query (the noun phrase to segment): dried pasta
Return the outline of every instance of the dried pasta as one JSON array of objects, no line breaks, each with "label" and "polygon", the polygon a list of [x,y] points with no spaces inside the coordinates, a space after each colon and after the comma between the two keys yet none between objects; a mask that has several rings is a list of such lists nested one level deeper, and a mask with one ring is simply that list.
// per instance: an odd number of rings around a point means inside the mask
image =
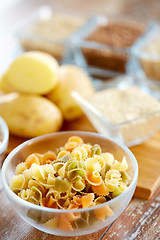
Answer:
[{"label": "dried pasta", "polygon": [[[108,152],[104,153],[98,144],[92,145],[89,143],[84,143],[80,137],[76,136],[71,136],[65,144],[54,152],[50,151],[43,154],[33,153],[23,160],[25,161],[18,164],[16,168],[16,175],[12,178],[10,186],[11,190],[24,200],[44,207],[59,209],[73,209],[86,208],[105,203],[109,200],[119,195],[128,188],[130,177],[126,172],[128,165],[125,157],[120,161],[116,160],[113,154]],[[86,216],[78,212],[76,213],[66,213],[48,220],[45,224],[46,227],[55,227],[59,226],[60,229],[66,231],[71,230],[82,222],[86,221]],[[113,215],[112,209],[107,205],[104,206],[93,211],[96,218],[100,220],[105,220],[106,217]],[[87,222],[89,222],[89,213],[87,213]]]}]

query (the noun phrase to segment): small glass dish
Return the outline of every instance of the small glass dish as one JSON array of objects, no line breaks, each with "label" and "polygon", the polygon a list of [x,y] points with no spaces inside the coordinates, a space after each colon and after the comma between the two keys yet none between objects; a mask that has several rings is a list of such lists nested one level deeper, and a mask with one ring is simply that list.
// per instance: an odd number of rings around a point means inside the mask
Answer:
[{"label": "small glass dish", "polygon": [[[77,92],[72,92],[72,95],[82,109],[85,114],[91,122],[97,131],[105,136],[109,136],[111,138],[119,141],[129,147],[140,144],[148,139],[154,135],[160,128],[160,110],[150,112],[139,117],[134,118],[131,120],[125,121],[118,124],[114,124],[109,121],[106,117],[104,117],[103,113],[98,110],[88,101],[80,96]],[[107,83],[99,85],[99,90],[106,88],[107,89],[113,88],[118,89],[127,89],[128,87],[133,85],[141,88],[144,92],[149,93],[148,89],[141,86],[140,79],[135,75],[125,75],[116,78],[107,84]],[[154,95],[152,97],[157,100]]]},{"label": "small glass dish", "polygon": [[24,50],[29,51],[34,50],[47,52],[52,55],[60,61],[62,60],[65,47],[71,35],[80,27],[86,22],[84,18],[72,15],[53,12],[50,6],[45,5],[42,6],[25,19],[22,19],[20,23],[16,27],[14,31],[16,36],[19,40],[21,45]]},{"label": "small glass dish", "polygon": [[101,15],[97,15],[88,20],[88,22],[81,28],[73,34],[70,40],[70,46],[68,42],[63,62],[71,61],[70,62],[80,66],[87,70],[92,76],[97,77],[103,78],[110,77],[114,77],[123,74],[125,71],[125,66],[127,62],[130,53],[130,49],[133,44],[137,39],[145,30],[146,26],[131,20],[125,17],[109,18],[105,16]]},{"label": "small glass dish", "polygon": [[[129,203],[134,193],[137,181],[138,175],[138,167],[137,162],[134,156],[129,149],[122,144],[120,144],[110,139],[95,133],[88,132],[72,131],[68,132],[62,132],[45,135],[29,140],[20,145],[9,154],[4,163],[2,169],[2,180],[5,192],[9,199],[11,204],[17,213],[27,222],[36,228],[40,230],[54,235],[63,236],[76,236],[88,234],[99,230],[111,224],[125,209]],[[75,209],[69,210],[48,208],[36,205],[28,202],[22,199],[15,194],[9,187],[11,179],[15,173],[15,169],[17,164],[23,161],[30,154],[36,152],[40,153],[44,153],[50,150],[54,151],[65,143],[69,137],[75,135],[79,136],[87,143],[98,144],[102,147],[102,151],[113,153],[116,159],[121,159],[125,156],[128,163],[128,173],[131,177],[131,181],[129,187],[123,193],[111,200],[107,202],[93,207],[80,209]],[[52,219],[64,218],[69,214],[81,215],[80,219],[75,221],[71,222],[73,229],[69,231],[65,231],[60,228],[60,226],[54,227]],[[113,211],[113,216],[106,216],[104,221],[98,220],[95,216],[95,211],[103,211],[108,205]],[[50,225],[45,223],[49,221]]]},{"label": "small glass dish", "polygon": [[6,154],[7,147],[8,145],[9,135],[9,131],[7,125],[4,120],[0,117],[0,166],[1,166],[3,161]]},{"label": "small glass dish", "polygon": [[159,49],[160,41],[160,25],[156,22],[152,21],[149,26],[147,30],[135,43],[132,47],[131,50],[131,56],[129,60],[126,68],[127,73],[130,74],[136,73],[141,79],[140,81],[142,82],[144,86],[148,88],[148,90],[158,98],[160,98],[160,67],[159,69],[160,61],[160,47]]}]

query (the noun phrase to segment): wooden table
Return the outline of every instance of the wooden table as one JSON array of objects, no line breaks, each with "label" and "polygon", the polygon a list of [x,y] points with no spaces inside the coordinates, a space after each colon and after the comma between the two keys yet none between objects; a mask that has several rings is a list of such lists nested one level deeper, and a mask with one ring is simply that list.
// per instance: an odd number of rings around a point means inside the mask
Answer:
[{"label": "wooden table", "polygon": [[[0,179],[0,240],[35,240],[39,239],[48,240],[67,240],[65,239],[80,240],[82,239],[91,240],[105,239],[110,240],[130,240],[134,239],[147,240],[156,240],[160,239],[160,189],[156,191],[150,200],[142,200],[137,198],[133,198],[130,204],[120,217],[108,228],[103,229],[95,233],[89,235],[77,237],[60,237],[47,234],[35,229],[21,219],[12,208],[3,190],[1,178]],[[23,17],[27,15],[38,6],[50,3],[54,10],[71,13],[74,11],[77,13],[85,15],[91,15],[95,13],[119,14],[124,13],[144,20],[151,16],[154,18],[159,19],[160,2],[157,0],[143,0],[139,1],[135,0],[121,0],[121,4],[114,0],[85,0],[85,2],[77,0],[61,0],[57,1],[45,0],[30,0],[26,1],[24,0],[19,2],[13,7],[8,9],[3,13],[1,13],[0,20],[0,32],[2,35],[0,49],[0,55],[6,57],[1,53],[5,54],[7,51],[7,47],[5,50],[5,46],[9,46],[11,40],[9,31],[13,26],[17,22]],[[85,123],[83,126],[83,130],[91,130]],[[16,146],[19,142],[15,140],[13,143],[12,147]],[[71,128],[75,128],[73,124]]]}]

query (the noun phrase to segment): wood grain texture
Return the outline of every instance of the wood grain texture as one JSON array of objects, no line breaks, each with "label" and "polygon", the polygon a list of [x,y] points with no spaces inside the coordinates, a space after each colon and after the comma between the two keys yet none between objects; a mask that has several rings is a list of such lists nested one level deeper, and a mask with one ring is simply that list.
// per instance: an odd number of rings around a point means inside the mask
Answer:
[{"label": "wood grain texture", "polygon": [[135,240],[133,239],[140,240],[159,240],[160,238],[160,188],[158,192],[157,190],[155,193],[149,201],[145,201],[141,199],[134,198],[131,203],[122,215],[117,219],[113,225],[104,236],[103,240],[123,240],[121,239],[128,240]]},{"label": "wood grain texture", "polygon": [[[145,199],[149,199],[151,196],[156,190],[160,184],[160,131],[156,134],[150,139],[144,143],[140,145],[132,147],[129,149],[132,151],[136,158],[138,162],[139,170],[139,174],[137,186],[135,193],[135,196],[138,197]],[[85,116],[81,117],[81,118],[71,122],[65,122],[63,126],[62,131],[70,130],[77,131],[75,130],[86,131],[96,131],[89,121]],[[9,144],[8,151],[9,152],[22,142],[26,140],[27,139],[19,138],[14,136],[10,136],[10,140]]]}]

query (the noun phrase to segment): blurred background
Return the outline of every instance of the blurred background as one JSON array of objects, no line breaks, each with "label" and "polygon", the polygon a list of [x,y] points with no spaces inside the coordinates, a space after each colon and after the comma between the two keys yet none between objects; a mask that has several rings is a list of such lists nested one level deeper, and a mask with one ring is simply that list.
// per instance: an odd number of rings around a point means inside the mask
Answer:
[{"label": "blurred background", "polygon": [[[71,15],[89,17],[95,14],[104,14],[108,16],[115,16],[124,15],[136,20],[140,22],[146,22],[151,19],[159,21],[160,19],[160,1],[158,0],[104,0],[80,0],[60,0],[56,1],[52,0],[8,0],[0,2],[0,30],[1,34],[0,43],[0,61],[7,64],[8,54],[11,54],[11,49],[14,49],[14,44],[15,38],[13,33],[16,26],[25,18],[31,14],[38,8],[43,5],[48,5],[52,8],[54,13],[67,13]],[[1,64],[0,69],[4,69]]]}]

